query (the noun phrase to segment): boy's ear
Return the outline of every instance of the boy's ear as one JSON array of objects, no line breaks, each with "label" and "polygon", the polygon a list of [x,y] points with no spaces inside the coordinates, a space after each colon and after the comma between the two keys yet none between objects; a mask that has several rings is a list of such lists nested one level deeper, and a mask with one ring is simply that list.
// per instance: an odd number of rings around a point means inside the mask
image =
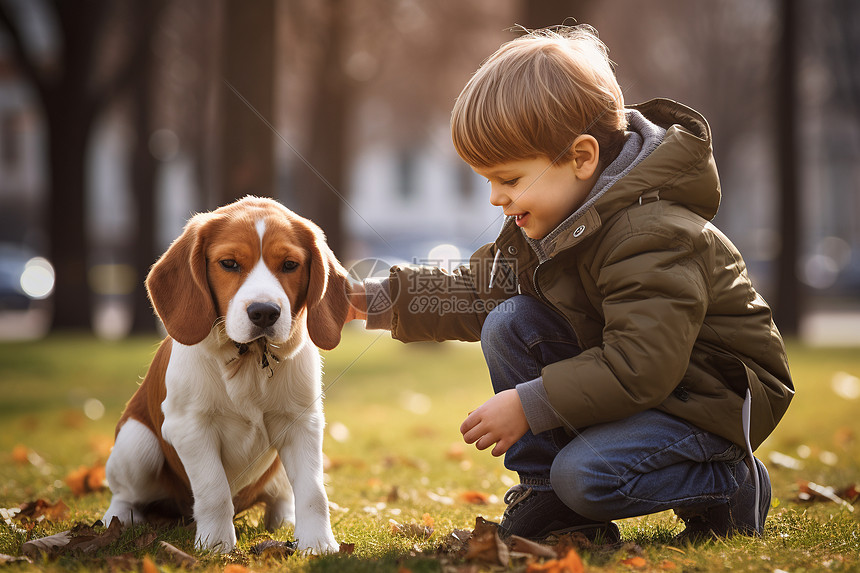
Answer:
[{"label": "boy's ear", "polygon": [[581,180],[588,180],[594,175],[598,168],[599,162],[599,145],[596,139],[592,135],[584,134],[577,137],[571,146],[572,160],[575,176]]}]

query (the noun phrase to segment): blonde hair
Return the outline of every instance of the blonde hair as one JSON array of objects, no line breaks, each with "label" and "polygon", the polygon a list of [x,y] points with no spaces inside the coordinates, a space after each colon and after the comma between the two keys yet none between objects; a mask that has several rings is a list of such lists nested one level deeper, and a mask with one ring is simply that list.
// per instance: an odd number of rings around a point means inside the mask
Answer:
[{"label": "blonde hair", "polygon": [[606,46],[599,40],[596,30],[586,25],[535,30],[503,45],[481,65],[459,95],[452,111],[451,126],[453,143],[458,154],[472,167],[489,167],[510,161],[545,156],[551,160],[563,162],[572,159],[570,147],[578,135],[589,134],[596,138],[600,149],[601,166],[605,166],[617,156],[624,142],[624,131],[627,126],[622,92],[614,74]]}]

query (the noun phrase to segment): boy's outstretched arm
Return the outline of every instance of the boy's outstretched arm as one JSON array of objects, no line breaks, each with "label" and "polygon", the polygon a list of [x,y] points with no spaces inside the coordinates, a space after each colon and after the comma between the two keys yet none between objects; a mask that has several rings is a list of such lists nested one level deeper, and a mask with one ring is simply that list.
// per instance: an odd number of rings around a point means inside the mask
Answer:
[{"label": "boy's outstretched arm", "polygon": [[479,450],[483,450],[496,443],[491,453],[495,456],[499,456],[503,454],[530,429],[517,389],[508,389],[495,395],[471,413],[462,424],[460,429],[466,443],[474,443]]}]

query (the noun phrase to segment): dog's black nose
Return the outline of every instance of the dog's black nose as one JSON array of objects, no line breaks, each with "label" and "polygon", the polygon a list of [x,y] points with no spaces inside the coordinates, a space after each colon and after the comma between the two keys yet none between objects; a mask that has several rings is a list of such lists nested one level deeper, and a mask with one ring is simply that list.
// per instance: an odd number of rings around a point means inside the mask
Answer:
[{"label": "dog's black nose", "polygon": [[278,305],[268,302],[262,303],[259,302],[248,305],[247,312],[249,318],[253,324],[261,328],[266,328],[273,325],[278,319],[281,311]]}]

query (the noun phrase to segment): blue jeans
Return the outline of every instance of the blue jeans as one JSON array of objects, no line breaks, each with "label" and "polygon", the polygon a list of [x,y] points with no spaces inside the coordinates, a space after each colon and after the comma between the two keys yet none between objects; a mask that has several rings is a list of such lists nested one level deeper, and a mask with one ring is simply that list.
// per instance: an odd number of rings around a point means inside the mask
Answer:
[{"label": "blue jeans", "polygon": [[[534,435],[530,430],[505,453],[505,467],[518,473],[522,483],[538,490],[553,489],[562,501],[577,513],[594,520],[611,520],[674,509],[698,509],[726,501],[737,491],[747,474],[743,449],[723,438],[705,431],[685,421],[656,410],[647,410],[627,418],[574,431],[558,428]],[[510,299],[489,313],[482,330],[482,347],[496,394],[538,377],[545,366],[581,353],[575,335],[566,319],[533,297],[521,295]]]}]

